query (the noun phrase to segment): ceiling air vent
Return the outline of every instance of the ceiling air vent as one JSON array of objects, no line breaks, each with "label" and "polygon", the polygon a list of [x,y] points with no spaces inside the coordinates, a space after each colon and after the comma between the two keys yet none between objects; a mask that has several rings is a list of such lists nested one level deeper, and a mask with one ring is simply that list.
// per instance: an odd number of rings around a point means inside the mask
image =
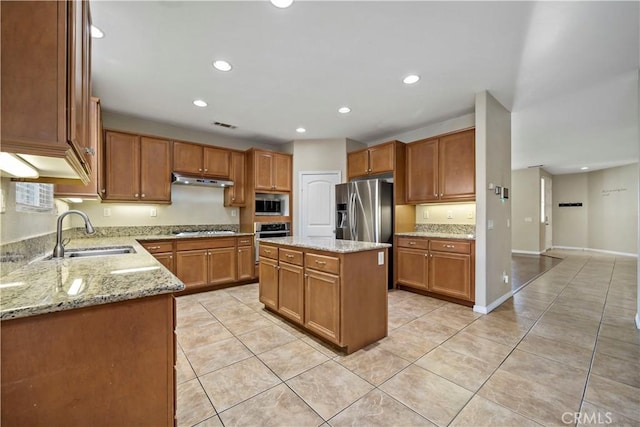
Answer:
[{"label": "ceiling air vent", "polygon": [[233,129],[232,130],[237,128],[237,126],[221,122],[215,121],[216,122],[212,122],[212,125],[221,127],[229,129]]}]

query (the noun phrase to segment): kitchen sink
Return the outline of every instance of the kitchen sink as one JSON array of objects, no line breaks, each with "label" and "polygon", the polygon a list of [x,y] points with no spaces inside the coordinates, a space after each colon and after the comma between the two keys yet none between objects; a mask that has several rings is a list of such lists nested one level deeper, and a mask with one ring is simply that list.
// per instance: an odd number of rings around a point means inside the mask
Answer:
[{"label": "kitchen sink", "polygon": [[[115,255],[130,254],[134,254],[136,253],[135,249],[131,246],[122,246],[118,247],[107,247],[97,248],[75,249],[69,249],[65,250],[64,257],[67,258],[90,257],[97,256]],[[49,260],[54,257],[50,256],[45,259]]]}]

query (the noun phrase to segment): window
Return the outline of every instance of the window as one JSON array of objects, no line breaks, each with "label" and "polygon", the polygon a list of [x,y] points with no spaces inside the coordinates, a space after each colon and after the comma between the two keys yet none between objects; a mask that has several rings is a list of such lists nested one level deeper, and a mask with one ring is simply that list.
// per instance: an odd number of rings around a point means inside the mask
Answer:
[{"label": "window", "polygon": [[54,210],[53,184],[43,184],[33,183],[15,182],[16,194],[16,211],[23,212],[29,212],[50,213]]}]

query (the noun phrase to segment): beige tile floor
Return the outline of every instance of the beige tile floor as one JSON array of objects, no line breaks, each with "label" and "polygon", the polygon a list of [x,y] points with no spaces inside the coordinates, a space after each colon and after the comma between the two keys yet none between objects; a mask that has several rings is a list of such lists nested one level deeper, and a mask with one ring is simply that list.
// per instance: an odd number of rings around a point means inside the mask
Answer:
[{"label": "beige tile floor", "polygon": [[346,357],[268,313],[258,301],[258,284],[181,297],[177,298],[178,380],[177,416],[179,426],[446,426],[509,426],[606,424],[640,426],[640,333],[635,327],[637,281],[636,259],[579,252],[556,252],[565,260],[533,281],[489,315],[481,315],[468,308],[403,291],[389,292],[389,337]]}]

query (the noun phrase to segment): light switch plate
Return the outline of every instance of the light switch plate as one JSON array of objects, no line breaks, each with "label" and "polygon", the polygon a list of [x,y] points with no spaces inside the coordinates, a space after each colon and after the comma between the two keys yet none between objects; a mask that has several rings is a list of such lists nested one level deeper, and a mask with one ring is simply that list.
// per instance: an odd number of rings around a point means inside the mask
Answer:
[{"label": "light switch plate", "polygon": [[473,219],[473,211],[469,211],[467,214],[467,218],[469,219]]},{"label": "light switch plate", "polygon": [[378,252],[378,265],[384,265],[384,252]]},{"label": "light switch plate", "polygon": [[424,209],[423,212],[423,219],[429,219],[429,213],[428,209]]},{"label": "light switch plate", "polygon": [[494,221],[490,219],[489,219],[487,224],[487,228],[490,230],[494,228]]},{"label": "light switch plate", "polygon": [[104,217],[108,217],[111,216],[111,209],[109,208],[104,208],[103,211],[103,215]]},{"label": "light switch plate", "polygon": [[6,211],[5,193],[3,189],[0,189],[0,213],[5,213]]},{"label": "light switch plate", "polygon": [[157,209],[155,208],[151,208],[150,211],[150,217],[157,217]]},{"label": "light switch plate", "polygon": [[453,212],[452,210],[448,210],[447,213],[447,218],[449,219],[453,219]]}]

